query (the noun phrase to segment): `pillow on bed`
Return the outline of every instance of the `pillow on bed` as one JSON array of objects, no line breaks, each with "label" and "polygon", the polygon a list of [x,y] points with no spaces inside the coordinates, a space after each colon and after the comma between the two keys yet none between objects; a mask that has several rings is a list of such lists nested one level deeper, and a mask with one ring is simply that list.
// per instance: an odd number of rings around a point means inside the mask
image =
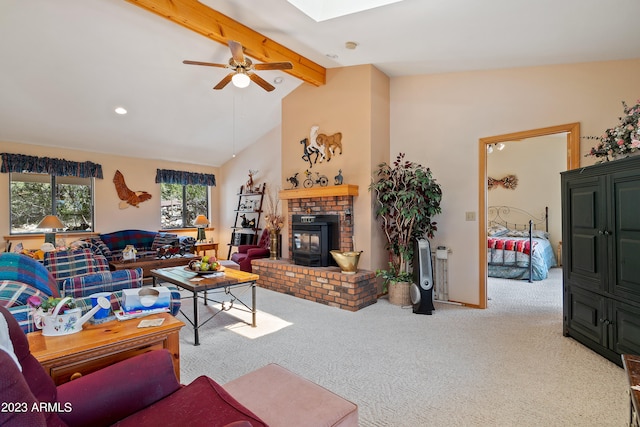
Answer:
[{"label": "pillow on bed", "polygon": [[495,237],[504,235],[508,233],[509,231],[505,226],[497,224],[489,226],[487,232],[487,233],[489,237]]},{"label": "pillow on bed", "polygon": [[[529,234],[528,230],[509,230],[506,234],[507,237],[523,237],[528,238]],[[549,233],[542,230],[532,230],[532,238],[547,239],[547,241],[549,237]]]},{"label": "pillow on bed", "polygon": [[542,230],[532,230],[532,237],[534,238],[547,239],[548,241],[549,237],[549,233]]},{"label": "pillow on bed", "polygon": [[528,230],[509,230],[506,234],[507,237],[529,237],[529,233]]}]

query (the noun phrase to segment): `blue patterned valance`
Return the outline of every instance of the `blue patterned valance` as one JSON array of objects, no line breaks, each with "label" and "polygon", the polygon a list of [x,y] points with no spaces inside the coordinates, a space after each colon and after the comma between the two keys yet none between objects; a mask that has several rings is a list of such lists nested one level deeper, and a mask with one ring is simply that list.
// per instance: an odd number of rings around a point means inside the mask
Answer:
[{"label": "blue patterned valance", "polygon": [[181,171],[157,169],[157,172],[155,182],[158,183],[172,184],[191,185],[216,186],[215,175],[211,174],[197,173]]},{"label": "blue patterned valance", "polygon": [[0,172],[4,173],[15,172],[21,173],[25,172],[34,173],[44,173],[55,176],[71,176],[85,178],[103,178],[102,169],[101,165],[90,162],[77,162],[54,158],[31,156],[18,154],[2,153],[0,155],[2,159],[2,164],[0,168]]}]

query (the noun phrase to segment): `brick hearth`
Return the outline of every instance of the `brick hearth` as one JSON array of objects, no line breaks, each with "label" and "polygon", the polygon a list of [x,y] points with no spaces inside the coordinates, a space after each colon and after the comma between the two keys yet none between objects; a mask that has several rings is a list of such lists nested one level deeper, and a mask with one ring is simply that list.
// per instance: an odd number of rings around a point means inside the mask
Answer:
[{"label": "brick hearth", "polygon": [[256,284],[263,288],[295,296],[301,298],[351,311],[356,311],[377,302],[377,292],[375,272],[360,269],[356,274],[343,274],[338,267],[309,267],[292,264],[287,260],[258,259],[252,261],[252,271],[260,276]]}]

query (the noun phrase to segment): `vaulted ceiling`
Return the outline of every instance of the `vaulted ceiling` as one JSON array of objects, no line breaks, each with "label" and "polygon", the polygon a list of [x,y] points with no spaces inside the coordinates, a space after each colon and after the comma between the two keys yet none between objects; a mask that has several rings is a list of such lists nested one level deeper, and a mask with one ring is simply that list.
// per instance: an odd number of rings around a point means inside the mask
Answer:
[{"label": "vaulted ceiling", "polygon": [[[371,63],[392,78],[397,76],[636,58],[640,58],[639,0],[536,0],[409,0],[320,22],[314,21],[285,0],[201,0],[0,0],[0,141],[19,142],[218,166],[280,125],[280,100],[300,84],[322,84],[322,69]],[[259,75],[270,82],[283,77],[272,93],[253,84],[243,90],[230,85],[218,92],[211,88],[229,72],[225,69],[184,65],[183,60],[226,63],[231,55],[224,41],[229,38],[238,39],[254,62],[289,60],[295,64],[292,71],[258,71]],[[122,116],[113,113],[116,106],[124,106],[129,113]],[[345,42],[357,42],[356,50],[346,49]],[[210,8],[231,19],[226,21]]]}]

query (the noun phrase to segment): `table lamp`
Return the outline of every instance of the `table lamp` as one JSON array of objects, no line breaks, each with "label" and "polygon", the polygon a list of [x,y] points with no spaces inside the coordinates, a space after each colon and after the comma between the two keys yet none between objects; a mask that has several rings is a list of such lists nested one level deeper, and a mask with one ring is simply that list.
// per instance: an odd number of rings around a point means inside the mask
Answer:
[{"label": "table lamp", "polygon": [[37,226],[37,228],[42,229],[51,229],[51,233],[45,233],[45,243],[50,243],[56,245],[55,237],[55,233],[56,229],[64,228],[64,225],[57,216],[53,215],[46,215]]},{"label": "table lamp", "polygon": [[198,227],[197,237],[197,241],[200,242],[204,242],[206,239],[205,228],[209,223],[208,219],[203,215],[198,215],[195,220],[194,223],[195,226]]}]

